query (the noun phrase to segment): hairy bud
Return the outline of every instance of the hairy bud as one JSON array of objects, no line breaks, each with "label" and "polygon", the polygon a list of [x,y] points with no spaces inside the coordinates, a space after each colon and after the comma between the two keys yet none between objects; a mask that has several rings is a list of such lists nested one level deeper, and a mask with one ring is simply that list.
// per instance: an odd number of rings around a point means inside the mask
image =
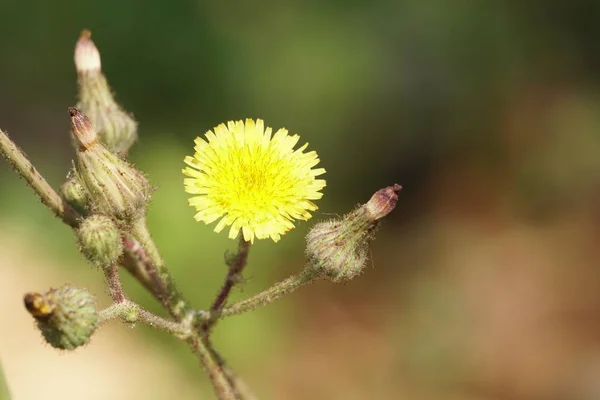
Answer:
[{"label": "hairy bud", "polygon": [[77,157],[75,168],[78,179],[90,197],[90,204],[92,212],[109,216],[121,220],[131,220],[142,215],[150,199],[152,189],[142,173],[110,151],[98,141],[97,135],[89,118],[71,106],[69,110],[71,118],[71,129],[77,148]]},{"label": "hairy bud", "polygon": [[97,131],[99,139],[108,149],[122,157],[124,157],[137,138],[137,122],[117,104],[106,79],[101,70],[101,61],[99,52],[91,38],[91,33],[84,29],[75,47],[75,64],[78,75],[79,99],[77,107],[91,119]]},{"label": "hairy bud", "polygon": [[85,257],[96,266],[101,267],[110,267],[116,262],[123,252],[123,246],[121,241],[120,232],[116,225],[111,218],[101,215],[93,215],[83,220],[77,233],[77,238],[80,250]]},{"label": "hairy bud", "polygon": [[401,185],[394,185],[377,191],[367,203],[339,219],[333,219],[316,224],[308,233],[306,253],[309,268],[313,269],[321,276],[337,283],[349,280],[362,272],[368,258],[368,246],[374,235],[379,220],[391,212],[395,207],[398,198],[397,193],[401,189]]},{"label": "hairy bud", "polygon": [[37,325],[46,341],[57,349],[72,350],[88,342],[97,327],[98,314],[94,297],[87,290],[66,286],[56,289],[52,289],[43,294],[35,292],[26,294],[24,298],[25,307],[36,320]]},{"label": "hairy bud", "polygon": [[72,207],[81,214],[85,215],[87,212],[87,208],[89,197],[87,192],[78,180],[74,170],[70,170],[69,174],[67,175],[67,179],[61,186],[59,191],[62,198]]}]

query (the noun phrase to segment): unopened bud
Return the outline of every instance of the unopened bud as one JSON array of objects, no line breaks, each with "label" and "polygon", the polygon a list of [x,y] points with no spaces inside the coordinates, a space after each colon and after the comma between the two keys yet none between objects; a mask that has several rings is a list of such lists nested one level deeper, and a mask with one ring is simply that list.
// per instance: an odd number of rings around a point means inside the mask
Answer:
[{"label": "unopened bud", "polygon": [[97,131],[99,139],[108,149],[122,157],[124,157],[137,138],[137,122],[117,104],[106,79],[101,70],[101,61],[99,52],[91,38],[91,33],[84,29],[75,47],[75,64],[78,75],[79,99],[77,107],[91,119]]},{"label": "unopened bud", "polygon": [[93,215],[83,220],[77,233],[77,238],[80,250],[85,257],[96,266],[104,268],[112,266],[116,262],[123,252],[123,246],[121,241],[120,232],[116,225],[111,218],[101,215]]},{"label": "unopened bud", "polygon": [[123,310],[122,317],[124,321],[133,325],[137,322],[138,322],[140,314],[140,308],[137,304],[131,303]]},{"label": "unopened bud", "polygon": [[68,286],[64,286],[57,289],[52,289],[43,294],[34,292],[26,294],[24,298],[25,307],[37,321],[37,325],[46,341],[54,347],[59,349],[72,350],[88,342],[97,327],[98,314],[94,297],[86,290]]},{"label": "unopened bud", "polygon": [[85,215],[87,212],[87,206],[89,199],[89,197],[86,191],[79,181],[74,170],[70,170],[69,174],[67,175],[67,179],[60,188],[60,196],[72,207],[81,214]]},{"label": "unopened bud", "polygon": [[321,276],[337,283],[349,280],[362,272],[367,261],[369,244],[373,239],[379,220],[391,212],[395,207],[398,197],[396,192],[401,189],[400,185],[394,185],[377,191],[369,201],[352,212],[340,218],[329,220],[317,224],[308,232],[306,253],[308,268],[312,268]]},{"label": "unopened bud", "polygon": [[97,140],[97,135],[89,118],[71,106],[69,110],[71,118],[71,129],[77,149],[77,157],[75,168],[78,179],[90,197],[90,207],[92,212],[102,214],[122,220],[131,220],[142,215],[150,199],[152,189],[142,173],[110,151]]},{"label": "unopened bud", "polygon": [[395,207],[398,200],[398,193],[402,188],[399,184],[393,184],[395,185],[378,190],[363,207],[368,217],[374,220],[378,220],[389,214]]},{"label": "unopened bud", "polygon": [[91,32],[88,30],[83,30],[76,45],[74,57],[77,72],[81,74],[93,74],[101,72],[101,61],[99,51],[91,39]]}]

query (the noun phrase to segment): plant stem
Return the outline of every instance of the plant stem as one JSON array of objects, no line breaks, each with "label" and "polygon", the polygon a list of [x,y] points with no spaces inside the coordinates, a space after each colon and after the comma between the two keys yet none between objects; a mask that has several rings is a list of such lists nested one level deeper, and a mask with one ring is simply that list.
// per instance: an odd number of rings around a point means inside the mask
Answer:
[{"label": "plant stem", "polygon": [[156,289],[156,293],[164,306],[176,320],[180,320],[192,310],[188,303],[177,289],[170,273],[165,266],[164,262],[148,230],[145,217],[143,217],[133,222],[132,227],[131,234],[139,243],[145,252],[145,270],[149,277],[152,284]]},{"label": "plant stem", "polygon": [[10,140],[7,134],[0,130],[0,152],[17,173],[20,175],[39,197],[44,205],[45,205],[59,218],[66,224],[72,227],[78,227],[80,215],[60,197],[60,196],[39,173],[29,160],[22,150],[18,148],[14,142]]},{"label": "plant stem", "polygon": [[223,372],[237,396],[241,400],[257,400],[256,396],[251,389],[227,364],[223,358],[214,347],[208,338],[206,338],[205,343],[207,348]]},{"label": "plant stem", "polygon": [[210,331],[210,330],[217,320],[233,287],[241,280],[241,274],[247,263],[248,256],[251,243],[245,240],[242,235],[240,235],[237,253],[227,261],[229,268],[225,281],[217,295],[210,309],[210,315],[214,317],[205,322],[202,327],[207,337]]},{"label": "plant stem", "polygon": [[[177,321],[189,320],[190,326],[193,322],[193,318],[198,312],[190,307],[188,303],[178,291],[169,272],[166,268],[157,248],[148,230],[145,218],[141,218],[133,223],[131,234],[133,240],[124,240],[125,248],[134,254],[148,279],[148,285],[153,293]],[[228,379],[223,369],[208,349],[199,332],[192,330],[185,339],[193,352],[198,356],[203,367],[209,376],[217,397],[221,400],[236,400],[234,382]]]},{"label": "plant stem", "polygon": [[219,400],[237,400],[236,398],[235,391],[221,368],[198,333],[195,333],[187,339],[187,341],[190,347],[199,358],[212,383]]},{"label": "plant stem", "polygon": [[119,273],[119,266],[115,263],[114,265],[108,266],[103,269],[105,277],[109,291],[111,297],[115,303],[121,303],[127,299],[123,291]]},{"label": "plant stem", "polygon": [[124,249],[123,267],[127,269],[129,273],[137,279],[163,306],[167,301],[169,297],[169,292],[165,283],[157,276],[156,268],[147,255],[146,251],[138,241],[130,234],[125,234],[121,237]]},{"label": "plant stem", "polygon": [[150,326],[158,329],[182,339],[186,339],[192,334],[192,329],[190,321],[180,323],[168,320],[154,314],[144,309],[137,304],[127,299],[118,303],[114,303],[105,309],[100,311],[99,316],[99,323],[102,324],[110,320],[117,318],[122,318],[125,322],[134,323],[140,321]]},{"label": "plant stem", "polygon": [[[236,315],[262,307],[286,295],[291,293],[300,287],[314,281],[319,278],[318,274],[307,268],[300,273],[292,276],[276,284],[270,288],[252,297],[234,304],[232,306],[226,307],[220,312],[219,316],[224,317]],[[214,318],[213,316],[209,316],[209,318]]]},{"label": "plant stem", "polygon": [[98,324],[101,325],[120,316],[121,311],[119,307],[122,303],[113,303],[108,307],[104,309],[99,311],[99,315]]},{"label": "plant stem", "polygon": [[[178,322],[169,321],[142,309],[136,304],[128,300],[122,290],[117,267],[111,268],[105,274],[111,296],[117,302],[101,312],[99,318],[100,323],[119,317],[131,321],[134,317],[155,327],[159,328],[186,340],[208,374],[219,400],[236,400],[235,392],[224,372],[204,343],[199,333],[191,328],[193,316],[197,314],[187,303],[176,289],[173,281],[147,229],[144,217],[133,225],[131,234],[124,235],[125,256],[122,261],[126,269],[156,297]],[[24,154],[4,132],[0,130],[0,152],[48,208],[66,224],[76,230],[82,217],[71,207],[67,204],[39,173]]]}]

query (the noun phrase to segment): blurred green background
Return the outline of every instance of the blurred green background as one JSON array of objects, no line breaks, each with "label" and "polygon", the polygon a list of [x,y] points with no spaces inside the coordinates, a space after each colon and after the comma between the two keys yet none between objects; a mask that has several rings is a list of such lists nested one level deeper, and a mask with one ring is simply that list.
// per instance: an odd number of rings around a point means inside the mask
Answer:
[{"label": "blurred green background", "polygon": [[[230,362],[263,399],[423,399],[556,400],[600,398],[600,98],[600,3],[591,1],[459,2],[424,0],[232,2],[178,1],[1,1],[0,8],[0,128],[7,131],[55,188],[63,181],[72,159],[66,108],[77,103],[73,48],[81,29],[90,29],[102,56],[102,67],[121,104],[140,121],[140,139],[130,156],[158,187],[149,214],[150,228],[182,291],[200,307],[208,306],[225,274],[223,254],[236,244],[195,220],[182,186],[182,159],[193,152],[193,139],[219,123],[232,119],[263,118],[272,128],[287,127],[320,154],[328,185],[314,220],[300,224],[277,244],[265,240],[253,246],[245,283],[234,297],[244,298],[302,268],[303,238],[312,222],[347,212],[380,188],[395,183],[404,185],[397,208],[387,219],[372,247],[371,266],[361,277],[345,285],[320,282],[259,311],[223,321],[215,331],[215,342]],[[14,399],[43,398],[129,399],[212,398],[212,392],[196,361],[184,345],[159,332],[139,326],[134,332],[117,323],[100,331],[89,346],[73,354],[58,354],[43,344],[21,304],[21,294],[69,282],[94,289],[103,305],[109,302],[99,272],[88,267],[74,245],[72,232],[54,219],[3,161],[0,165],[0,358]],[[156,312],[158,306],[129,278],[125,283],[132,296]]]}]

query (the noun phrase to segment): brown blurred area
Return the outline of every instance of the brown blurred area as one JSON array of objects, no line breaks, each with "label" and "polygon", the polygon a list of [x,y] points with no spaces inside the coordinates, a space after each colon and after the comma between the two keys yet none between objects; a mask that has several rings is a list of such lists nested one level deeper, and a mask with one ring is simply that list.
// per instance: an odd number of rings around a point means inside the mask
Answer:
[{"label": "brown blurred area", "polygon": [[[56,187],[71,164],[66,111],[76,95],[71,49],[81,29],[90,27],[103,57],[103,66],[122,103],[140,120],[140,139],[131,157],[158,187],[148,217],[153,234],[182,291],[199,307],[209,304],[224,275],[223,254],[234,243],[193,220],[182,185],[182,158],[192,152],[192,140],[221,121],[261,116],[269,126],[290,128],[319,153],[329,183],[314,219],[300,224],[277,244],[261,241],[252,250],[246,281],[236,293],[236,299],[247,297],[299,270],[303,263],[303,236],[314,221],[345,213],[379,189],[395,182],[404,186],[396,210],[386,218],[371,247],[371,260],[363,275],[342,286],[320,281],[262,310],[221,322],[214,333],[219,350],[263,399],[554,400],[600,400],[600,176],[600,3],[586,1],[478,2],[445,2],[438,0],[251,3],[185,2],[147,6],[146,2],[37,2],[25,16],[16,1],[0,3],[1,35],[15,39],[0,42],[0,129],[6,129]],[[148,329],[130,329],[118,323],[103,328],[89,345],[73,354],[57,353],[43,343],[21,303],[23,293],[69,282],[93,289],[102,304],[109,303],[98,272],[86,267],[73,244],[71,232],[50,216],[4,163],[0,164],[0,360],[14,399],[181,399],[214,398],[209,383],[183,344]],[[130,280],[126,284],[133,297],[157,312],[156,304]]]},{"label": "brown blurred area", "polygon": [[[288,367],[278,371],[281,399],[293,388],[294,398],[477,399],[501,400],[600,399],[600,222],[598,173],[600,154],[597,108],[575,93],[536,88],[511,102],[504,113],[500,145],[507,158],[499,165],[466,153],[440,158],[416,206],[422,211],[417,217],[401,217],[412,212],[411,206],[400,206],[395,210],[396,221],[388,221],[373,248],[373,270],[369,268],[362,279],[334,292],[324,284],[304,296],[311,309],[300,312],[306,331],[296,337],[298,343]],[[533,173],[537,182],[521,183]],[[314,382],[319,382],[320,390],[315,395]]]}]

